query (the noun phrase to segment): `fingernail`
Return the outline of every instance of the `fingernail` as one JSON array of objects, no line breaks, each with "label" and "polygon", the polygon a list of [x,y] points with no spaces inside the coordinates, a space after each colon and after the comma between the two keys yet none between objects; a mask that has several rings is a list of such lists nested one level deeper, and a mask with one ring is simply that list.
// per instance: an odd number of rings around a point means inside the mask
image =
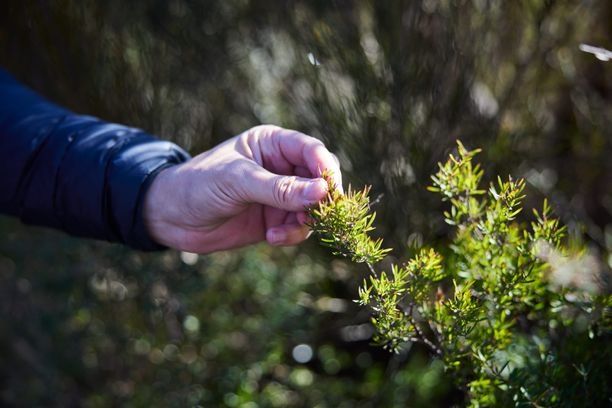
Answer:
[{"label": "fingernail", "polygon": [[267,241],[273,245],[277,245],[281,244],[286,241],[287,237],[286,233],[282,230],[276,229],[270,229],[267,233]]},{"label": "fingernail", "polygon": [[326,182],[322,179],[317,179],[319,180],[312,181],[304,188],[303,193],[303,199],[309,204],[313,202],[316,202],[322,199],[325,195],[327,191],[327,187]]},{"label": "fingernail", "polygon": [[305,225],[311,221],[310,217],[304,212],[298,212],[297,215],[297,220],[300,225]]}]

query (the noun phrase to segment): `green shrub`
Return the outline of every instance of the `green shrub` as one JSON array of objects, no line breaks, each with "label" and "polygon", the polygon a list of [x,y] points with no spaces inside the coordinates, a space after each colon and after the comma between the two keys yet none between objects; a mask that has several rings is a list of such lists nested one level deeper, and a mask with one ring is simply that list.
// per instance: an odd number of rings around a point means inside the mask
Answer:
[{"label": "green shrub", "polygon": [[[604,267],[580,245],[566,242],[564,227],[551,216],[551,210],[546,200],[540,212],[534,210],[535,219],[528,227],[516,219],[522,209],[524,180],[499,179],[486,190],[481,189],[483,170],[472,162],[479,150],[469,151],[458,141],[458,155],[441,164],[429,190],[439,194],[451,207],[444,214],[446,222],[457,229],[449,248],[425,249],[405,264],[392,266],[390,273],[377,273],[370,262],[371,275],[363,283],[359,291],[359,303],[373,309],[372,323],[377,330],[375,342],[397,352],[409,341],[427,345],[434,357],[441,360],[460,388],[465,392],[471,406],[576,406],[587,401],[592,405],[609,403],[612,396],[607,373],[610,367],[611,297],[605,281]],[[373,215],[368,214],[367,189],[343,196],[336,192],[312,211],[314,232],[336,253],[357,261],[379,260],[382,256],[380,240],[374,241],[365,234],[371,229]],[[349,232],[355,225],[359,227],[355,234]],[[352,245],[344,245],[350,235]],[[359,248],[360,253],[351,252],[350,248]]]}]

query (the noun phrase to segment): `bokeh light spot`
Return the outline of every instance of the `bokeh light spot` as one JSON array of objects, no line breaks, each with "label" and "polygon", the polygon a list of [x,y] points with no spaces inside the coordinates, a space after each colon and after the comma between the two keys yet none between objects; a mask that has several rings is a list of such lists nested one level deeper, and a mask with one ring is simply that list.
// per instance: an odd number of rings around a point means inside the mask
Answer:
[{"label": "bokeh light spot", "polygon": [[190,332],[194,333],[199,331],[200,323],[198,318],[192,315],[188,315],[185,319],[183,323],[184,328],[189,332]]},{"label": "bokeh light spot", "polygon": [[292,352],[292,356],[296,362],[301,363],[307,363],[312,359],[313,355],[313,351],[311,347],[307,344],[299,344],[293,348]]},{"label": "bokeh light spot", "polygon": [[187,265],[195,265],[199,259],[199,255],[195,253],[186,252],[182,252],[181,251],[180,256],[181,261]]}]

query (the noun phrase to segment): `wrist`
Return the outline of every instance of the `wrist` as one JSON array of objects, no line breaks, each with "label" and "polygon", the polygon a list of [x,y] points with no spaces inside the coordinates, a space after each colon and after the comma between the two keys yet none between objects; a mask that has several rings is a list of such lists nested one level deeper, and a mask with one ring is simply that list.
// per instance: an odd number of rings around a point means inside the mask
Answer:
[{"label": "wrist", "polygon": [[171,238],[173,223],[173,218],[172,214],[175,210],[177,187],[174,177],[175,172],[178,165],[174,165],[166,168],[160,171],[156,174],[145,195],[143,209],[143,221],[151,239],[160,244],[165,246],[174,247],[174,243]]}]

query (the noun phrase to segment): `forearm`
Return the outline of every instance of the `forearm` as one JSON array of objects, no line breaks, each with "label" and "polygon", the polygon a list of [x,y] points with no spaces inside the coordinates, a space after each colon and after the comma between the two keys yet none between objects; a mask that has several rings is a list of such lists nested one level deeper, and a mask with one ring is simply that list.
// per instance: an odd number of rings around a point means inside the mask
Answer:
[{"label": "forearm", "polygon": [[24,222],[60,228],[75,235],[125,243],[141,249],[153,249],[157,246],[150,240],[142,221],[142,207],[145,193],[153,177],[163,168],[187,160],[189,156],[174,144],[156,139],[137,129],[104,122],[96,118],[74,114],[47,101],[0,72],[0,202],[0,211],[20,217]]}]

